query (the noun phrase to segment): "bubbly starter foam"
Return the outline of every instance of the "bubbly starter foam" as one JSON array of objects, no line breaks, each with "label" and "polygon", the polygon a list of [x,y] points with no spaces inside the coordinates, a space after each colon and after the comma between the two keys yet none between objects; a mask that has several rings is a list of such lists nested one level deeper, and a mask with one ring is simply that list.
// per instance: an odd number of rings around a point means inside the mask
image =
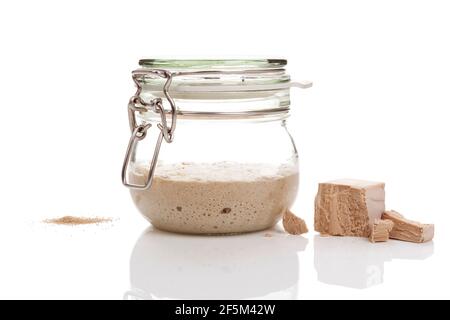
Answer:
[{"label": "bubbly starter foam", "polygon": [[[242,164],[229,162],[207,163],[183,163],[167,164],[160,162],[156,168],[152,186],[147,190],[130,190],[133,200],[140,211],[156,228],[174,232],[211,234],[212,233],[235,233],[261,230],[273,226],[281,217],[284,211],[290,208],[294,201],[298,187],[298,171],[296,165],[286,166],[272,166],[265,164]],[[135,164],[130,174],[130,181],[134,183],[145,184],[149,165]]]}]

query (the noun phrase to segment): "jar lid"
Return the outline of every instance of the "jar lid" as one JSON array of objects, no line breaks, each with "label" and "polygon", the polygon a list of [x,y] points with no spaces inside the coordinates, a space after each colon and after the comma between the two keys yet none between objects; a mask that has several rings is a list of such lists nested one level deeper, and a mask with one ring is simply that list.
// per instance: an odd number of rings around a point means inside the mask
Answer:
[{"label": "jar lid", "polygon": [[171,85],[171,92],[242,92],[261,91],[285,89],[294,86],[309,87],[309,84],[291,83],[290,76],[286,73],[285,68],[287,64],[287,60],[283,59],[254,59],[250,60],[238,59],[230,59],[216,60],[208,59],[198,60],[154,59],[142,59],[138,62],[142,69],[135,70],[140,75],[136,80],[141,84],[144,89],[151,91],[160,91],[165,82],[164,78],[145,73],[145,71],[154,70],[160,70],[167,71],[174,75]]}]

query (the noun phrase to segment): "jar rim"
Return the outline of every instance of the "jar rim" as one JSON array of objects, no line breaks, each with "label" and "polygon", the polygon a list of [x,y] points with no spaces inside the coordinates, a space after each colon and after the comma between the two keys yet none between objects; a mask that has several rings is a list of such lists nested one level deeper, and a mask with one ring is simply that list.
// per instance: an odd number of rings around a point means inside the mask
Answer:
[{"label": "jar rim", "polygon": [[172,70],[222,70],[239,69],[246,70],[250,69],[254,70],[261,69],[277,69],[284,68],[287,64],[287,59],[152,59],[148,59],[143,59],[139,60],[139,66],[146,68],[156,68]]}]

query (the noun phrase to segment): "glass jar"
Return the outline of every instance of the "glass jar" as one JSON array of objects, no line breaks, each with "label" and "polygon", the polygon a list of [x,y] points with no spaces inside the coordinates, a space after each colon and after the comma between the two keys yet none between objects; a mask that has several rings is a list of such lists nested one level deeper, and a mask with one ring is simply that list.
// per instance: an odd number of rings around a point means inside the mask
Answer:
[{"label": "glass jar", "polygon": [[131,191],[132,198],[139,211],[158,229],[180,233],[211,234],[239,233],[262,230],[273,226],[292,205],[296,197],[298,186],[298,154],[293,140],[287,129],[290,103],[289,93],[292,86],[309,87],[311,83],[293,83],[285,70],[286,60],[160,60],[146,59],[140,61],[141,68],[132,72],[137,91],[130,100],[128,108],[131,136],[122,170],[122,181]]}]

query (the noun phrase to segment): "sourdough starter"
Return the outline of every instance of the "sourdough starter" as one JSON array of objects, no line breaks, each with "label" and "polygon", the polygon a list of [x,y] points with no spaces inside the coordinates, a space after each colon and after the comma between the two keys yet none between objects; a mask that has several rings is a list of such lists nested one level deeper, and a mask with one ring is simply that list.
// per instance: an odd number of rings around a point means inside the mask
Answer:
[{"label": "sourdough starter", "polygon": [[[156,228],[174,232],[215,234],[220,233],[237,233],[261,230],[271,227],[280,219],[285,210],[289,209],[295,198],[298,186],[298,173],[296,165],[286,166],[272,166],[264,164],[242,164],[227,162],[218,163],[186,163],[170,164],[158,163],[152,185],[148,190],[130,190],[133,200],[140,211]],[[130,176],[130,182],[143,184],[146,179],[148,165],[136,164],[132,169]]]}]

